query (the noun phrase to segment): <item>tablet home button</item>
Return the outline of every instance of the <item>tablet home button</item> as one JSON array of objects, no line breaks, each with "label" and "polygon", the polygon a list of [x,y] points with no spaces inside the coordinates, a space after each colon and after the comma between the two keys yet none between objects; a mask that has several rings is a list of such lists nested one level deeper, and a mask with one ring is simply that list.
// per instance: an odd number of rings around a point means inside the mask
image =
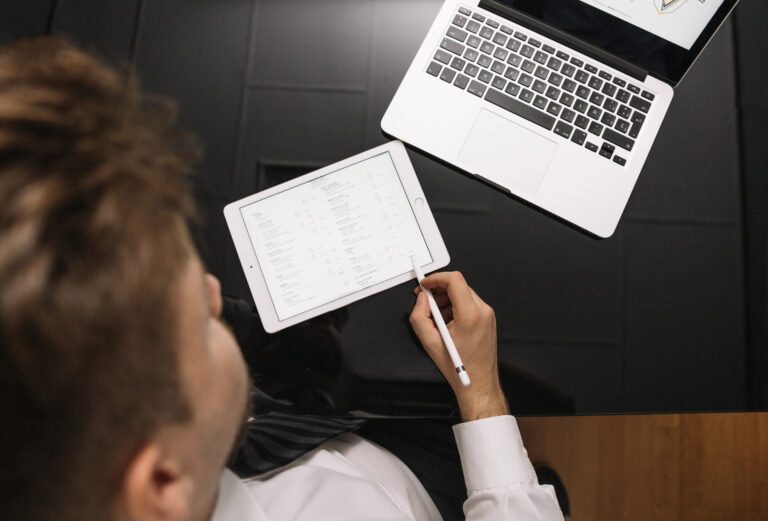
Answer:
[{"label": "tablet home button", "polygon": [[422,207],[424,204],[424,199],[419,197],[415,199],[414,204],[417,207]]}]

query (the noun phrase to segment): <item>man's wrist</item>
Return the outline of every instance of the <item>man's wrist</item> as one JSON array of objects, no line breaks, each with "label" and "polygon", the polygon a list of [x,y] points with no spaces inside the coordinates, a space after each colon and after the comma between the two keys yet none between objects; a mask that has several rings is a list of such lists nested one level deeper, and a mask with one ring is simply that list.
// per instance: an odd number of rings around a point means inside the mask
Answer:
[{"label": "man's wrist", "polygon": [[479,390],[472,392],[463,393],[457,396],[462,417],[464,422],[473,421],[481,419],[509,414],[509,408],[505,397],[500,387],[500,386],[487,390]]}]

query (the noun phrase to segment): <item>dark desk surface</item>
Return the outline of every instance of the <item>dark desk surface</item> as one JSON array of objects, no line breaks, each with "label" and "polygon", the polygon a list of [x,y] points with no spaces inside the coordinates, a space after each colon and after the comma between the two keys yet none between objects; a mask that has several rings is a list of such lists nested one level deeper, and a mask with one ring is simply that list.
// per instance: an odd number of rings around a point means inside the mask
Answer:
[{"label": "dark desk surface", "polygon": [[[462,271],[478,293],[497,310],[501,369],[516,413],[749,410],[745,308],[745,270],[733,25],[728,21],[680,87],[615,236],[605,241],[592,239],[496,191],[415,153],[410,154],[454,262],[448,268]],[[211,271],[221,278],[225,292],[250,297],[220,211],[227,202],[382,143],[379,121],[441,3],[437,0],[293,0],[227,1],[139,0],[115,6],[81,0],[59,2],[51,19],[53,32],[75,35],[76,39],[119,60],[134,60],[146,89],[179,99],[183,123],[202,136],[208,154],[195,183],[204,220],[203,251]],[[270,340],[295,347],[265,351],[263,366],[328,388],[339,406],[396,414],[449,412],[453,405],[446,386],[413,337],[406,318],[413,303],[412,283],[354,304],[338,314]],[[326,364],[317,353],[337,353]]]}]

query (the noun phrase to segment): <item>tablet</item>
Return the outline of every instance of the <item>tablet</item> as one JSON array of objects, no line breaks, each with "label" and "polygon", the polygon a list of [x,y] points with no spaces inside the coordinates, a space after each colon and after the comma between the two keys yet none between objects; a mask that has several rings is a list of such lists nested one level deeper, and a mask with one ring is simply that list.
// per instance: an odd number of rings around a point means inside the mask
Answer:
[{"label": "tablet", "polygon": [[411,257],[427,272],[447,266],[449,259],[448,253],[403,144],[394,141],[232,203],[225,207],[224,214],[264,328],[271,333],[359,300],[414,278]]}]

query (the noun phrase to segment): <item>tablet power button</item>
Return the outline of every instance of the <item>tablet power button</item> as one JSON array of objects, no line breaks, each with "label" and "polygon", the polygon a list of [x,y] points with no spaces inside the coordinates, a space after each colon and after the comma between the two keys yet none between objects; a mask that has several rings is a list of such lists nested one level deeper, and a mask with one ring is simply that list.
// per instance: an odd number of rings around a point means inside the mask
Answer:
[{"label": "tablet power button", "polygon": [[417,207],[422,207],[424,204],[424,199],[419,197],[415,199],[414,204]]}]

